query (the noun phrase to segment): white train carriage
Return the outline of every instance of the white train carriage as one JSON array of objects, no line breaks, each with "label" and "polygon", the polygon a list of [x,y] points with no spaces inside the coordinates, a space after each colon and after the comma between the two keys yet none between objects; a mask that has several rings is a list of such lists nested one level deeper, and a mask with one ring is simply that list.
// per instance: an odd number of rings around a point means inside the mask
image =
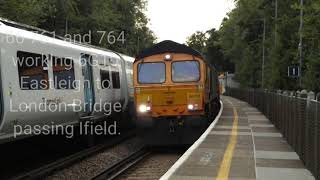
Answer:
[{"label": "white train carriage", "polygon": [[17,138],[25,136],[27,134],[20,134],[16,137],[15,131],[18,126],[22,127],[27,125],[31,126],[60,125],[78,124],[84,120],[98,120],[112,116],[115,111],[127,112],[129,108],[127,104],[132,104],[132,68],[133,58],[107,50],[98,49],[93,47],[68,42],[29,31],[7,25],[0,22],[0,67],[1,83],[0,92],[1,96],[0,111],[1,116],[0,123],[0,143],[11,141]]}]

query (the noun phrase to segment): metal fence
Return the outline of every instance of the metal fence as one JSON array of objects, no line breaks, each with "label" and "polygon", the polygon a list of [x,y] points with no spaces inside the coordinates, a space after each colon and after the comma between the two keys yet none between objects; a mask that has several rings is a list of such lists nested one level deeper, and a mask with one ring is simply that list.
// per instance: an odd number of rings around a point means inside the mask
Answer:
[{"label": "metal fence", "polygon": [[320,92],[317,97],[315,97],[314,93],[308,93],[304,91],[299,92],[281,91],[274,92],[265,90],[249,89],[227,88],[226,94],[247,102],[261,111],[276,126],[303,161],[308,169],[312,172],[316,179],[320,179]]}]

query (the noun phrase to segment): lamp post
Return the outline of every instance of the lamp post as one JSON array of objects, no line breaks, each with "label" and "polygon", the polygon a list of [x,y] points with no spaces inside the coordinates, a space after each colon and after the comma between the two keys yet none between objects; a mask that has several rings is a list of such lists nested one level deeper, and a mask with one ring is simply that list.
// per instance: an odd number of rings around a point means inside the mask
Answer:
[{"label": "lamp post", "polygon": [[265,72],[264,74],[265,68],[265,47],[266,31],[266,19],[264,16],[263,23],[263,40],[262,44],[263,42],[262,47],[262,74],[261,87],[264,88],[264,78]]},{"label": "lamp post", "polygon": [[277,43],[277,26],[278,12],[278,0],[275,0],[275,33],[274,37],[275,35],[274,40],[274,45],[276,49]]},{"label": "lamp post", "polygon": [[302,58],[303,52],[303,41],[302,37],[303,23],[303,9],[304,1],[302,0],[300,0],[300,24],[299,31],[300,35],[299,46],[299,66],[300,64],[299,71],[299,85],[301,89],[302,86],[302,66],[303,56]]}]

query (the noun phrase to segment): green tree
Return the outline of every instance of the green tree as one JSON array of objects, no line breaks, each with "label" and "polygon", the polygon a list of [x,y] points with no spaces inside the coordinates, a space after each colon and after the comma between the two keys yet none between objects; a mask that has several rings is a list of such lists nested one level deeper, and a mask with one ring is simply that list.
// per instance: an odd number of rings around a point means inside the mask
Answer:
[{"label": "green tree", "polygon": [[24,23],[29,25],[36,26],[45,21],[50,15],[51,10],[52,12],[52,7],[47,5],[50,4],[50,0],[0,0],[0,16],[3,17],[7,18],[13,21],[16,21]]},{"label": "green tree", "polygon": [[204,48],[203,53],[210,62],[212,64],[216,67],[218,71],[225,72],[234,72],[234,67],[233,63],[231,63],[229,59],[224,56],[220,42],[220,35],[218,31],[215,30],[217,29],[212,29],[208,31],[207,30],[208,37],[205,43],[205,47]]},{"label": "green tree", "polygon": [[203,52],[205,45],[206,47],[206,42],[208,38],[207,37],[207,33],[201,32],[202,31],[198,31],[196,32],[189,37],[188,37],[186,42],[188,46],[200,52]]},{"label": "green tree", "polygon": [[234,65],[224,56],[221,45],[220,44],[220,36],[219,32],[214,29],[212,29],[205,32],[202,32],[198,31],[190,36],[187,40],[186,42],[188,46],[202,53],[209,62],[216,67],[217,70],[222,72],[223,71],[234,72]]},{"label": "green tree", "polygon": [[236,64],[236,75],[242,85],[249,87],[261,87],[262,83],[262,57],[263,35],[263,20],[265,19],[266,23],[265,52],[265,70],[264,87],[272,89],[285,89],[294,90],[300,88],[298,78],[289,78],[287,74],[288,66],[299,64],[299,39],[300,9],[303,8],[304,12],[304,25],[302,34],[303,36],[303,52],[302,56],[303,62],[302,70],[303,82],[302,87],[310,90],[319,91],[320,87],[318,82],[320,81],[319,76],[320,68],[318,64],[320,60],[318,51],[319,47],[320,33],[320,24],[318,20],[320,16],[320,1],[305,1],[304,7],[300,7],[299,1],[283,0],[278,0],[278,11],[277,18],[275,18],[275,0],[237,0],[235,9],[231,11],[225,19],[219,31],[220,37],[220,43],[223,50],[224,56]]},{"label": "green tree", "polygon": [[11,20],[39,27],[50,31],[54,31],[57,35],[64,36],[68,34],[69,36],[91,34],[91,44],[133,56],[143,49],[152,45],[156,39],[155,34],[147,27],[148,20],[145,14],[147,0],[111,0],[107,1],[103,0],[27,0],[9,0],[11,1],[0,0],[0,15]]}]

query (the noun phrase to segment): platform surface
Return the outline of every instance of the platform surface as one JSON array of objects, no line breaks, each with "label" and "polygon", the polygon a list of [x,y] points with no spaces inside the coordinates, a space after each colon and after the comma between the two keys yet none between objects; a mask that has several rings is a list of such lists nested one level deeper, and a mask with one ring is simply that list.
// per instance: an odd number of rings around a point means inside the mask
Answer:
[{"label": "platform surface", "polygon": [[244,102],[230,97],[222,97],[223,109],[220,115],[199,140],[188,150],[161,179],[183,180],[188,179],[201,180],[212,179],[223,180],[225,179],[236,180],[313,180],[314,178],[311,173],[307,170],[298,156],[270,121],[260,112],[255,108]]}]

